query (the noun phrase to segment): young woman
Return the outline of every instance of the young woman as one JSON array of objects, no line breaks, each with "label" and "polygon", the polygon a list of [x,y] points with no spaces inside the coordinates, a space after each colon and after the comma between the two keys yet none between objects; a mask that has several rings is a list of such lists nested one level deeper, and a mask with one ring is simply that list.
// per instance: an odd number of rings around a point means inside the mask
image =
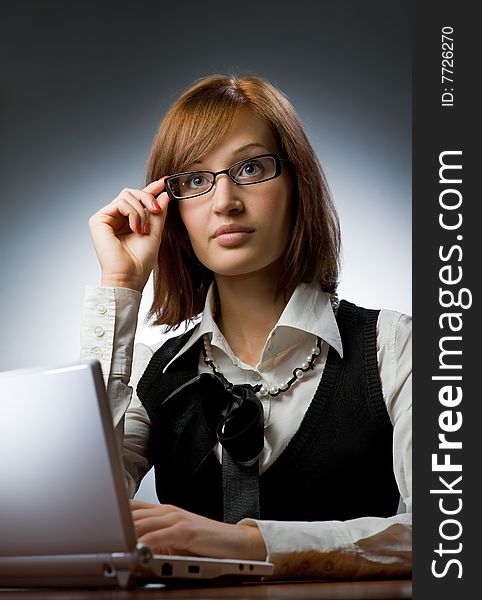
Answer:
[{"label": "young woman", "polygon": [[[162,122],[153,143],[144,190],[125,188],[114,200],[91,217],[89,226],[102,271],[101,286],[86,288],[81,357],[97,357],[101,360],[119,438],[123,446],[127,484],[132,497],[145,473],[154,465],[159,505],[131,500],[138,538],[156,552],[272,560],[276,577],[344,577],[403,576],[411,573],[411,382],[410,317],[393,311],[363,309],[336,297],[340,243],[338,221],[322,171],[295,111],[285,96],[267,81],[254,77],[235,78],[216,75],[195,82],[173,105]],[[149,316],[170,328],[202,318],[186,332],[152,348],[134,342],[140,298],[152,269],[154,273],[154,298]]]}]

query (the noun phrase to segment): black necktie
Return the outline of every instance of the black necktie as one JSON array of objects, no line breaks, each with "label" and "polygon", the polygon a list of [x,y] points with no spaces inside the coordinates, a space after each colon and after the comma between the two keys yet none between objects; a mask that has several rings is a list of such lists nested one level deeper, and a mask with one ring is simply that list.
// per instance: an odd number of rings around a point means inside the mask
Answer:
[{"label": "black necktie", "polygon": [[179,387],[166,398],[163,403],[175,401],[175,397],[194,391],[203,397],[203,409],[209,417],[208,421],[215,429],[216,438],[222,446],[223,512],[223,521],[229,523],[235,523],[244,517],[259,518],[260,514],[259,493],[259,457],[264,445],[264,416],[263,407],[255,392],[260,386],[254,387],[248,384],[234,385],[210,373],[202,373]]}]

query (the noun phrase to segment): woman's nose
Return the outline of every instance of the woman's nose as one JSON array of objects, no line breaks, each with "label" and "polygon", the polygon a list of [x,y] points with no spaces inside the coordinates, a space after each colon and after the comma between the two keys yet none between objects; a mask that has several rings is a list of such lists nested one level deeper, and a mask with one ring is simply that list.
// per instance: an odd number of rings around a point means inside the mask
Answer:
[{"label": "woman's nose", "polygon": [[240,192],[239,187],[231,180],[227,174],[220,174],[216,179],[213,191],[213,210],[214,212],[223,214],[233,212],[239,212],[243,210],[244,206],[240,196]]}]

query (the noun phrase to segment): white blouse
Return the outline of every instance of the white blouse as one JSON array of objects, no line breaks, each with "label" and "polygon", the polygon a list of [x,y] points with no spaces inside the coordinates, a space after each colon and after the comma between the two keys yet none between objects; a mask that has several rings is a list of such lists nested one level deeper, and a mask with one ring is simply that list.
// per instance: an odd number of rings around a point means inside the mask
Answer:
[{"label": "white blouse", "polygon": [[[411,317],[394,311],[381,310],[377,324],[377,356],[383,396],[393,427],[393,469],[405,511],[388,518],[368,516],[347,521],[291,522],[244,519],[243,523],[258,526],[266,544],[269,560],[275,564],[275,577],[329,577],[360,578],[377,576],[392,577],[409,575],[411,571],[411,522],[412,498],[411,487]],[[260,383],[268,387],[278,386],[290,378],[293,370],[307,360],[318,335],[322,340],[322,350],[311,370],[279,396],[261,399],[265,413],[265,444],[260,460],[260,472],[264,472],[282,452],[298,428],[319,384],[330,345],[343,357],[343,349],[337,324],[328,296],[316,286],[299,284],[277,323],[268,336],[258,364],[252,367],[235,356],[214,320],[212,312],[212,286],[209,291],[202,317],[189,340],[171,362],[187,350],[203,335],[209,335],[216,365],[232,383]],[[148,416],[135,391],[137,384],[153,354],[163,343],[150,347],[134,343],[141,294],[131,289],[87,286],[85,294],[81,338],[81,358],[97,357],[101,362],[119,441],[123,448],[127,487],[131,496],[135,494],[142,478],[150,468],[147,453],[150,426]],[[200,354],[198,372],[211,372]],[[220,460],[219,445],[215,450]]]}]

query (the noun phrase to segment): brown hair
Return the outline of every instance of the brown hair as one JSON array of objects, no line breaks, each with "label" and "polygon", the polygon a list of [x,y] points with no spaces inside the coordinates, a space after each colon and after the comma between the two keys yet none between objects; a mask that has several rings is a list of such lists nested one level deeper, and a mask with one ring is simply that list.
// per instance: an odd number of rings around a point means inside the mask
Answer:
[{"label": "brown hair", "polygon": [[[165,175],[179,172],[211,150],[225,135],[241,109],[247,109],[266,120],[277,140],[281,156],[290,161],[293,175],[293,208],[292,233],[284,255],[284,268],[278,284],[277,295],[294,288],[299,283],[319,283],[325,292],[336,292],[339,270],[340,236],[339,222],[321,166],[292,105],[283,93],[264,79],[252,76],[239,77],[219,75],[213,75],[197,81],[186,90],[171,107],[161,123],[152,145],[147,168],[146,184]],[[171,329],[196,317],[203,310],[207,292],[214,275],[199,262],[193,250],[176,203],[171,202],[154,272],[154,300],[147,316],[157,325],[166,325]]]}]

